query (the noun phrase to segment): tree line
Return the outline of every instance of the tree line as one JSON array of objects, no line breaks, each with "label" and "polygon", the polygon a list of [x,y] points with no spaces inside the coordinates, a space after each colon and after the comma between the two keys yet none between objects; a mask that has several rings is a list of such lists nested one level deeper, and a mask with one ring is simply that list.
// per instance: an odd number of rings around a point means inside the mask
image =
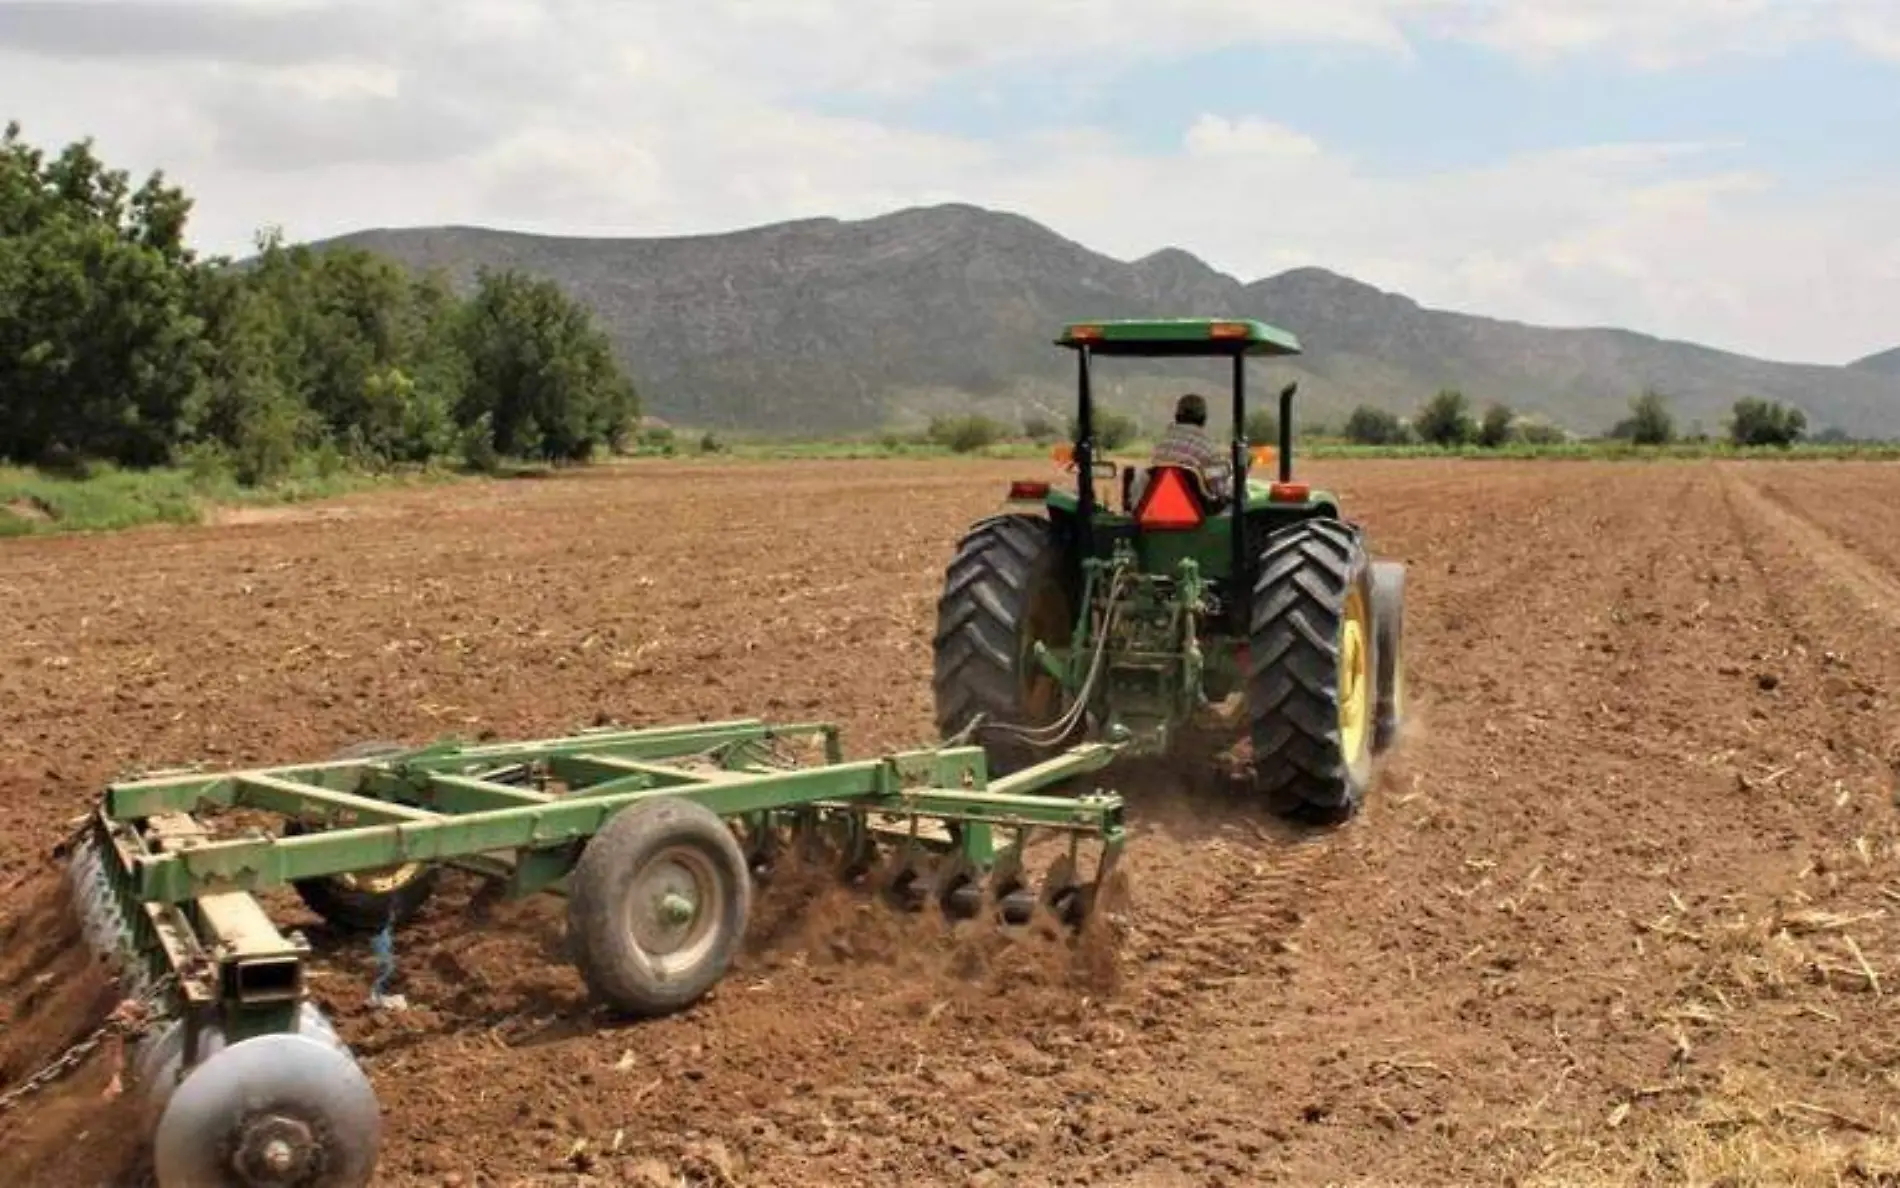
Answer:
[{"label": "tree line", "polygon": [[[1493,402],[1477,415],[1463,393],[1455,389],[1443,389],[1426,401],[1409,421],[1392,412],[1367,405],[1358,406],[1347,420],[1342,435],[1354,443],[1374,445],[1421,444],[1449,447],[1472,446],[1496,448],[1515,443],[1556,445],[1569,437],[1561,427],[1539,419],[1521,417],[1506,404]],[[1806,415],[1799,409],[1752,396],[1735,401],[1724,434],[1737,446],[1791,446],[1806,433]],[[1712,437],[1699,429],[1681,434],[1666,399],[1652,388],[1631,399],[1630,414],[1611,427],[1606,438],[1641,445],[1665,445],[1680,441],[1709,441]]]},{"label": "tree line", "polygon": [[489,467],[502,459],[577,460],[627,443],[639,419],[639,397],[589,313],[550,283],[509,271],[482,271],[465,297],[438,274],[416,276],[392,261],[361,249],[288,247],[274,230],[260,235],[253,259],[200,258],[184,244],[191,200],[156,171],[134,189],[127,172],[108,168],[82,140],[51,156],[26,143],[16,122],[0,137],[0,459],[66,471],[101,461],[141,468],[170,464],[220,467],[246,483],[269,482],[312,453],[374,467],[453,460]]},{"label": "tree line", "polygon": [[[1355,444],[1382,446],[1425,445],[1452,448],[1473,446],[1494,449],[1513,444],[1554,445],[1571,440],[1564,428],[1540,418],[1521,416],[1504,403],[1493,402],[1477,413],[1461,390],[1444,388],[1423,403],[1411,418],[1365,403],[1355,408],[1338,431],[1338,437]],[[1800,409],[1749,396],[1734,403],[1726,430],[1726,439],[1738,446],[1791,446],[1806,433],[1806,416]],[[1708,442],[1712,438],[1698,428],[1682,434],[1664,396],[1648,389],[1630,401],[1630,415],[1617,422],[1606,435],[1607,439],[1654,446],[1679,442]],[[959,452],[970,452],[1014,437],[1008,425],[984,415],[933,418],[922,440]],[[1121,449],[1140,435],[1140,425],[1128,415],[1098,408],[1094,425],[1097,448]],[[1278,436],[1278,417],[1271,409],[1253,409],[1247,416],[1244,435],[1251,443],[1274,443]],[[1035,412],[1024,418],[1020,436],[1036,442],[1054,441],[1062,430],[1048,417]],[[1299,427],[1304,437],[1331,436],[1328,425],[1312,423]],[[1845,435],[1830,430],[1814,440],[1846,440]],[[1072,439],[1077,428],[1071,420],[1065,434]]]}]

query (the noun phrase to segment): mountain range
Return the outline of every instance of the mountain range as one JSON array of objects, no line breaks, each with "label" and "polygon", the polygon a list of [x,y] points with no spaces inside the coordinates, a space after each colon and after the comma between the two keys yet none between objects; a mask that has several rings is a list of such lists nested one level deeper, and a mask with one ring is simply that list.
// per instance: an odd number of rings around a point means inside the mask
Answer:
[{"label": "mountain range", "polygon": [[1897,348],[1863,358],[1850,365],[1853,369],[1872,374],[1900,377],[1900,348]]},{"label": "mountain range", "polygon": [[[863,220],[808,219],[709,235],[610,239],[547,236],[467,227],[366,230],[322,242],[366,248],[468,285],[478,269],[510,267],[551,279],[597,314],[654,415],[692,427],[814,433],[862,432],[970,410],[1017,421],[1033,410],[1064,420],[1073,402],[1073,362],[1050,342],[1067,320],[1140,316],[1253,316],[1294,331],[1307,349],[1303,356],[1262,366],[1257,392],[1299,378],[1301,421],[1337,424],[1361,402],[1407,415],[1442,387],[1459,387],[1478,407],[1495,400],[1585,434],[1606,431],[1645,387],[1666,395],[1682,428],[1718,432],[1737,398],[1756,396],[1797,405],[1814,431],[1829,426],[1859,437],[1900,437],[1900,348],[1845,366],[1778,363],[1613,328],[1558,329],[1438,310],[1314,266],[1244,283],[1175,248],[1129,262],[1100,255],[1023,216],[955,204],[909,209]],[[1225,374],[1215,362],[1112,360],[1100,365],[1097,392],[1102,402],[1157,425],[1172,397],[1187,388],[1219,391]]]}]

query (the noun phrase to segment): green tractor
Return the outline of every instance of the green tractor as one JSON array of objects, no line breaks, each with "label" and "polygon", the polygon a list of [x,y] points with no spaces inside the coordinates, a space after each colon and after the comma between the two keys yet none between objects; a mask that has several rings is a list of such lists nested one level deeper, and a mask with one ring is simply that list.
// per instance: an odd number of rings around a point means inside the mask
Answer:
[{"label": "green tractor", "polygon": [[[1116,743],[1128,754],[1167,754],[1200,710],[1243,694],[1254,784],[1277,808],[1340,821],[1357,810],[1372,779],[1374,758],[1395,741],[1402,716],[1404,565],[1372,559],[1363,527],[1342,517],[1335,495],[1294,480],[1292,470],[1293,383],[1280,392],[1276,479],[1261,482],[1248,474],[1252,453],[1245,437],[1248,357],[1300,354],[1294,335],[1257,321],[1225,319],[1105,320],[1069,325],[1055,344],[1076,352],[1079,388],[1074,442],[1057,452],[1079,476],[1073,492],[1030,480],[1012,483],[1004,510],[971,526],[949,564],[938,610],[933,683],[938,727],[946,737],[979,740],[998,774],[1030,767],[1084,736]],[[1096,357],[1231,359],[1233,436],[1228,496],[1195,470],[1172,465],[1120,467],[1097,458],[1090,368]]]}]

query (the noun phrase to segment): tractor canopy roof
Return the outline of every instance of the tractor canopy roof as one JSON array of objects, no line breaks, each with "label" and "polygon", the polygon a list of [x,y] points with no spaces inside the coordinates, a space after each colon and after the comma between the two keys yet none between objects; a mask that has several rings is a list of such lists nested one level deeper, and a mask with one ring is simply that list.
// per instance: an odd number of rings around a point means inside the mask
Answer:
[{"label": "tractor canopy roof", "polygon": [[1088,345],[1093,354],[1144,357],[1231,357],[1239,354],[1268,356],[1301,354],[1302,347],[1293,333],[1253,319],[1178,318],[1174,319],[1118,319],[1077,322],[1067,325],[1055,345],[1075,349]]}]

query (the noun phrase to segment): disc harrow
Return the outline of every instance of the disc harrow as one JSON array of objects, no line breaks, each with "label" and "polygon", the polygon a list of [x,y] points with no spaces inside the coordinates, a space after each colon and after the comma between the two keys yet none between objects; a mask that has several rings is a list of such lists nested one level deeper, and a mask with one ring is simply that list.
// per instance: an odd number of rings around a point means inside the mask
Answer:
[{"label": "disc harrow", "polygon": [[[307,940],[277,928],[255,895],[288,885],[335,930],[388,933],[421,910],[444,867],[476,875],[498,896],[564,895],[573,958],[593,997],[614,1012],[646,1018],[679,1010],[702,998],[722,977],[744,934],[756,882],[771,879],[788,861],[823,864],[894,906],[1017,928],[1043,917],[1079,929],[1098,919],[1123,842],[1122,803],[1114,794],[1043,794],[1107,766],[1117,748],[1086,744],[992,782],[982,748],[951,745],[846,762],[836,727],[739,721],[639,730],[602,730],[527,742],[362,748],[326,762],[234,771],[161,773],[111,785],[75,840],[67,862],[89,945],[116,963],[123,993],[152,1012],[131,1060],[159,1185],[351,1188],[371,1182],[380,1142],[380,1111],[372,1084],[306,989]],[[1037,879],[1029,850],[1047,838],[1054,856]],[[788,752],[799,743],[822,752],[815,762],[799,762]]]}]

